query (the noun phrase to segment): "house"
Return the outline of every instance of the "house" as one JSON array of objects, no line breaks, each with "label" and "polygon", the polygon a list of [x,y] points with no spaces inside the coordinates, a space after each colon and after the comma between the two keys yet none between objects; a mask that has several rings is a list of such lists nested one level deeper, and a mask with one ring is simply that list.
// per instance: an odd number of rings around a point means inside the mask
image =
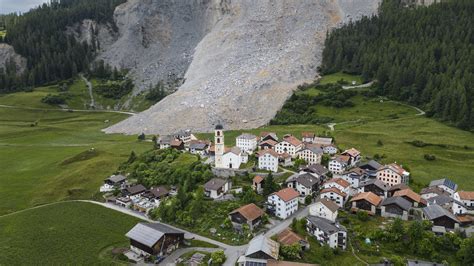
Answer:
[{"label": "house", "polygon": [[120,175],[113,175],[104,180],[104,184],[100,187],[100,192],[108,192],[112,191],[117,188],[118,189],[123,189],[125,185],[126,181],[126,177],[122,175],[118,174]]},{"label": "house", "polygon": [[180,131],[179,131],[173,135],[174,138],[180,140],[186,145],[192,140],[197,138],[192,134],[190,130],[182,130]]},{"label": "house", "polygon": [[170,147],[173,149],[179,150],[183,150],[185,149],[184,144],[185,143],[181,140],[177,139],[172,139],[170,143]]},{"label": "house", "polygon": [[328,168],[330,172],[336,175],[340,175],[341,174],[347,169],[349,165],[350,158],[349,156],[339,155],[330,160],[328,164]]},{"label": "house", "polygon": [[162,256],[170,253],[179,247],[179,246],[184,240],[184,232],[175,229],[160,223],[137,223],[125,236],[130,239],[130,249],[136,253],[143,256],[155,255]]},{"label": "house", "polygon": [[344,192],[335,187],[330,187],[332,188],[326,188],[321,190],[320,193],[320,199],[327,198],[333,201],[341,208],[343,208],[346,201],[346,199],[348,195]]},{"label": "house", "polygon": [[309,216],[305,218],[307,219],[306,228],[307,232],[316,237],[317,241],[319,241],[322,245],[326,244],[333,248],[340,248],[345,250],[347,245],[347,231],[345,227],[336,222],[331,221],[320,217],[313,216]]},{"label": "house", "polygon": [[430,187],[424,188],[421,190],[420,195],[423,199],[427,200],[431,198],[443,195],[450,196],[450,194],[438,187],[434,186],[435,187]]},{"label": "house", "polygon": [[399,184],[404,184],[408,185],[410,173],[397,164],[395,163],[391,163],[393,164],[386,165],[378,169],[376,178],[386,183],[391,186]]},{"label": "house", "polygon": [[449,179],[448,178],[444,178],[442,179],[430,181],[429,187],[437,187],[448,193],[449,193],[452,197],[457,190],[458,186],[458,185]]},{"label": "house", "polygon": [[301,246],[302,250],[310,249],[309,248],[310,246],[308,242],[302,237],[291,230],[287,228],[281,232],[277,235],[277,240],[281,245],[285,245],[288,246],[297,244]]},{"label": "house", "polygon": [[271,149],[265,149],[257,152],[256,155],[258,159],[258,168],[261,169],[276,172],[278,171],[279,159],[279,154],[273,150]]},{"label": "house", "polygon": [[346,156],[350,157],[349,158],[348,164],[351,166],[355,166],[360,162],[361,158],[361,153],[357,150],[354,148],[350,148],[352,149],[345,150],[345,151],[341,153],[341,155]]},{"label": "house", "polygon": [[302,141],[306,143],[313,143],[315,136],[316,136],[315,133],[307,132],[303,132],[301,133],[302,137]]},{"label": "house", "polygon": [[399,196],[404,198],[411,202],[413,207],[421,207],[426,206],[426,200],[422,199],[420,195],[416,193],[409,188],[405,188],[407,189],[400,190],[395,192],[393,195],[395,197]]},{"label": "house", "polygon": [[371,192],[381,197],[386,198],[388,197],[388,191],[390,187],[385,183],[384,182],[377,179],[368,179],[368,180],[360,182],[358,189],[359,192]]},{"label": "house", "polygon": [[342,178],[332,178],[324,183],[322,186],[324,187],[322,188],[330,188],[334,187],[341,191],[342,191],[347,194],[350,194],[350,183],[345,180]]},{"label": "house", "polygon": [[474,214],[474,191],[459,191],[455,193],[454,194],[454,199],[463,203],[466,208],[468,213],[473,214]]},{"label": "house", "polygon": [[262,176],[258,175],[253,178],[252,186],[253,190],[255,190],[257,194],[259,194],[263,192],[263,188],[264,178]]},{"label": "house", "polygon": [[285,167],[291,166],[293,165],[292,162],[292,157],[287,153],[282,153],[284,154],[279,154],[279,164],[280,164]]},{"label": "house", "polygon": [[133,199],[131,200],[139,198],[142,194],[146,192],[146,189],[143,185],[139,184],[138,184],[133,186],[125,188],[126,189],[122,190],[122,194],[125,198],[126,197]]},{"label": "house", "polygon": [[412,206],[411,202],[402,197],[392,197],[384,199],[380,205],[381,212],[381,216],[384,217],[399,218],[403,220],[408,220],[409,209],[410,210]]},{"label": "house", "polygon": [[158,186],[158,187],[151,188],[151,189],[143,194],[143,196],[151,201],[154,201],[155,204],[157,204],[165,198],[169,196],[169,191],[166,187],[162,186]]},{"label": "house", "polygon": [[365,170],[358,167],[356,167],[342,173],[342,178],[348,182],[349,182],[351,186],[355,188],[359,187],[361,181],[365,181],[368,177]]},{"label": "house", "polygon": [[205,141],[195,140],[191,140],[189,143],[189,152],[192,154],[204,155],[208,153],[209,151],[209,146],[210,148],[209,142]]},{"label": "house", "polygon": [[374,160],[370,160],[370,161],[364,164],[362,164],[358,167],[366,171],[367,175],[372,178],[376,178],[377,174],[377,170],[384,166]]},{"label": "house", "polygon": [[277,134],[273,132],[261,132],[260,135],[260,142],[265,142],[263,141],[271,140],[275,142],[279,142],[277,141],[279,140]]},{"label": "house", "polygon": [[266,237],[262,234],[255,237],[249,242],[247,249],[244,255],[240,256],[237,262],[237,266],[247,266],[253,265],[257,266],[259,265],[266,266],[268,260],[278,260],[279,254],[279,249],[280,245],[275,241],[270,239],[271,238]]},{"label": "house", "polygon": [[157,141],[159,145],[159,149],[166,149],[171,147],[171,141],[174,140],[174,137],[170,135],[163,135],[162,137],[161,135]]},{"label": "house", "polygon": [[434,205],[439,205],[443,207],[451,212],[456,215],[464,215],[468,213],[468,211],[464,203],[453,198],[447,195],[442,195],[434,197],[428,199],[427,202],[427,206]]},{"label": "house", "polygon": [[309,164],[320,164],[322,159],[323,151],[321,148],[313,146],[307,146],[307,147],[300,150],[296,153],[296,156],[304,160]]},{"label": "house", "polygon": [[293,158],[296,158],[297,154],[297,152],[303,148],[303,144],[300,140],[295,137],[291,135],[285,135],[282,140],[282,141],[275,145],[274,149],[278,154],[286,153],[290,154]]},{"label": "house", "polygon": [[278,144],[278,142],[271,139],[264,141],[259,143],[259,150],[272,149],[273,149],[276,147],[274,146]]},{"label": "house", "polygon": [[252,134],[245,133],[240,135],[236,138],[236,146],[242,150],[250,154],[252,154],[255,149],[256,151],[257,147],[257,136],[256,136]]},{"label": "house", "polygon": [[448,229],[453,229],[458,228],[459,224],[459,221],[456,216],[455,216],[450,212],[444,208],[438,205],[429,205],[431,206],[424,207],[422,210],[422,215],[423,219],[431,221],[434,226],[437,226],[442,227]]},{"label": "house", "polygon": [[354,196],[350,201],[351,203],[352,201],[352,209],[356,211],[359,210],[364,210],[368,212],[373,215],[377,213],[376,212],[377,208],[382,201],[382,198],[375,194],[371,192],[363,192]]},{"label": "house", "polygon": [[299,193],[295,189],[291,188],[285,188],[268,196],[267,200],[269,207],[268,209],[277,217],[281,219],[285,219],[287,218],[297,211],[298,207],[298,201]]},{"label": "house", "polygon": [[296,174],[292,176],[294,178],[290,179],[290,178],[286,181],[291,181],[287,183],[287,187],[294,188],[299,193],[300,197],[300,202],[304,204],[305,197],[309,195],[312,195],[319,190],[320,179],[308,173],[302,173],[300,174]]},{"label": "house", "polygon": [[327,146],[332,145],[333,139],[328,137],[315,137],[313,143],[316,144],[324,146]]},{"label": "house", "polygon": [[320,164],[311,164],[300,168],[300,173],[302,172],[306,172],[311,174],[317,177],[321,180],[325,179],[327,174],[329,173],[329,170],[324,166]]},{"label": "house", "polygon": [[323,199],[319,199],[314,203],[309,206],[309,215],[324,218],[331,221],[335,222],[338,215],[338,210],[340,207],[334,201],[330,200],[327,198],[321,198]]},{"label": "house", "polygon": [[394,185],[389,187],[387,193],[388,191],[388,197],[392,197],[393,196],[395,192],[402,190],[408,189],[409,187],[405,184],[397,184],[399,185]]},{"label": "house", "polygon": [[333,144],[329,144],[331,145],[323,145],[321,146],[323,150],[323,153],[326,154],[333,155],[337,153],[338,151],[337,147]]},{"label": "house", "polygon": [[120,206],[125,208],[129,208],[132,204],[133,203],[131,199],[127,197],[119,197],[115,199],[115,204],[119,205]]},{"label": "house", "polygon": [[237,147],[233,147],[229,150],[226,150],[222,157],[222,160],[224,168],[235,169],[239,169],[241,164],[249,162],[248,161],[248,154]]},{"label": "house", "polygon": [[252,203],[240,207],[228,214],[231,221],[235,229],[242,231],[242,225],[247,224],[252,231],[261,224],[262,218],[264,214],[264,211],[254,204]]},{"label": "house", "polygon": [[204,189],[205,193],[207,197],[214,199],[220,198],[222,196],[231,189],[233,183],[229,180],[227,180],[219,178],[213,178],[206,183],[205,182]]}]

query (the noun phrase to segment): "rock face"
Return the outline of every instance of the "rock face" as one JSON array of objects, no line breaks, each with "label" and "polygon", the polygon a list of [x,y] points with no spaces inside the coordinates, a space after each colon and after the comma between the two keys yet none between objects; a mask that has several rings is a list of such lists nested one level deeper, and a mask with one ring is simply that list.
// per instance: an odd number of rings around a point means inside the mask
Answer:
[{"label": "rock face", "polygon": [[21,73],[25,70],[26,66],[26,59],[24,58],[20,55],[15,52],[13,47],[9,45],[4,43],[0,43],[0,68],[5,68],[6,64],[12,61],[16,64],[17,73]]},{"label": "rock face", "polygon": [[167,0],[157,1],[146,0],[142,1],[130,1],[116,9],[115,15],[120,37],[99,56],[107,62],[130,69],[138,84],[160,80],[171,74],[185,73],[185,82],[177,91],[142,113],[129,118],[105,130],[108,133],[142,134],[165,134],[185,129],[201,132],[213,130],[215,124],[220,123],[227,129],[253,128],[264,125],[275,115],[298,84],[314,80],[319,65],[326,32],[344,22],[375,13],[379,2],[374,0],[216,0]]}]

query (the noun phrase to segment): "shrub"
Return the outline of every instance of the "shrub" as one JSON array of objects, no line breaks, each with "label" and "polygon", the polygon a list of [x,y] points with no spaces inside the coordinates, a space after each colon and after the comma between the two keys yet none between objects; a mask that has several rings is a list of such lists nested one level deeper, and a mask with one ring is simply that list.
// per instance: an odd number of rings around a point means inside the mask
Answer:
[{"label": "shrub", "polygon": [[434,161],[436,158],[436,156],[432,154],[424,154],[424,159],[428,161]]},{"label": "shrub", "polygon": [[359,220],[362,221],[368,221],[369,219],[369,214],[368,216],[367,212],[363,211],[358,211],[356,215]]},{"label": "shrub", "polygon": [[48,104],[53,105],[65,104],[66,100],[66,97],[63,95],[56,95],[48,94],[48,95],[43,98],[42,98],[41,102]]},{"label": "shrub", "polygon": [[212,263],[214,265],[221,265],[225,262],[226,258],[224,251],[220,250],[215,252],[214,251],[211,255]]}]

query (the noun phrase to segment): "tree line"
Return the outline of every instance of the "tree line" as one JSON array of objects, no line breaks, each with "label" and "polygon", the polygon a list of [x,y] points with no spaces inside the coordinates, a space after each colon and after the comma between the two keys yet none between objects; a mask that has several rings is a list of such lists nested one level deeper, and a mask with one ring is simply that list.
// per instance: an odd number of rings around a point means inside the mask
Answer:
[{"label": "tree line", "polygon": [[87,70],[94,57],[99,45],[96,39],[88,43],[80,43],[71,35],[66,32],[66,28],[87,19],[91,19],[99,23],[109,23],[113,26],[113,12],[116,6],[126,1],[124,0],[54,0],[21,15],[13,15],[4,16],[0,19],[2,27],[8,31],[4,39],[0,40],[13,46],[16,52],[27,59],[26,71],[20,72],[12,61],[7,64],[4,69],[0,69],[0,93],[5,93],[24,90],[30,87],[36,86],[73,77],[79,72]]},{"label": "tree line", "polygon": [[379,15],[348,24],[328,34],[324,51],[321,72],[327,74],[342,71],[348,73],[362,75],[365,81],[376,80],[378,85],[377,93],[418,106],[426,110],[428,115],[468,130],[474,128],[474,33],[474,1],[466,0],[448,1],[427,7],[405,8],[402,0],[385,0],[380,7]]}]

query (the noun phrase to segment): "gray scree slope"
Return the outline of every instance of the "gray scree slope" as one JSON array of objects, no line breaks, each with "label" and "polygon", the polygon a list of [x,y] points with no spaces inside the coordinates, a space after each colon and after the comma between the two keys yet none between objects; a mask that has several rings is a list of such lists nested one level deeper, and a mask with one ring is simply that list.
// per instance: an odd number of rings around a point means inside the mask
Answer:
[{"label": "gray scree slope", "polygon": [[140,85],[166,78],[169,73],[185,72],[185,82],[177,91],[145,111],[103,130],[108,133],[145,134],[165,134],[184,129],[190,129],[196,132],[207,132],[212,130],[215,124],[220,123],[227,129],[255,128],[266,124],[281,107],[297,85],[314,79],[317,73],[326,32],[342,23],[375,13],[379,4],[379,0],[239,0],[167,0],[157,1],[146,0],[142,1],[131,1],[118,7],[115,13],[115,19],[119,28],[119,36],[116,42],[105,48],[101,57],[111,64],[131,68],[133,76]]}]

